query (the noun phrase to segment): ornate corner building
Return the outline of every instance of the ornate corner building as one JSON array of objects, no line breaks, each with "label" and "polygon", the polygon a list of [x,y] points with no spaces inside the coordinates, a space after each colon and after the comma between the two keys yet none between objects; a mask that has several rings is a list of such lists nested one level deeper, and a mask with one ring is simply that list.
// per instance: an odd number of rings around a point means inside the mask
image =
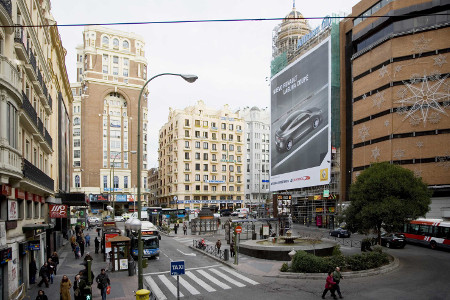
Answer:
[{"label": "ornate corner building", "polygon": [[346,187],[356,178],[361,171],[369,167],[371,163],[386,161],[397,164],[414,172],[416,176],[423,178],[433,192],[432,205],[427,217],[432,218],[450,217],[450,179],[448,175],[450,166],[450,81],[449,77],[450,65],[450,18],[448,14],[450,9],[450,1],[421,1],[363,0],[353,7],[352,17],[341,23],[341,57],[346,57],[341,63],[341,99],[342,115],[346,128],[353,128],[352,131],[343,131],[343,138],[346,155],[344,161],[347,170]]},{"label": "ornate corner building", "polygon": [[134,204],[137,182],[137,161],[133,155],[137,150],[137,113],[140,109],[142,114],[141,134],[143,138],[140,147],[143,154],[141,164],[142,170],[141,175],[144,201],[149,191],[147,185],[147,147],[148,143],[147,130],[148,122],[146,92],[141,102],[141,107],[138,107],[138,99],[140,91],[147,78],[147,62],[144,51],[145,43],[143,38],[135,34],[96,26],[86,26],[83,32],[83,44],[77,48],[77,81],[71,85],[74,97],[73,114],[73,149],[72,156],[74,167],[73,172],[72,191],[84,193],[89,198],[91,212],[100,215],[106,212],[107,205],[113,207],[117,211],[128,211]]}]

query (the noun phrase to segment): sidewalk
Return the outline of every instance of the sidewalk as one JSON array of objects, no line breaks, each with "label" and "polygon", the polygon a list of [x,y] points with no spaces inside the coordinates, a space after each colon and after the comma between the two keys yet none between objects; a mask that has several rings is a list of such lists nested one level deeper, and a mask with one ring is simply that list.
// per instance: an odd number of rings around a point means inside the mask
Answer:
[{"label": "sidewalk", "polygon": [[[75,259],[70,243],[68,242],[57,252],[60,258],[60,262],[57,270],[57,274],[54,278],[54,283],[48,288],[46,288],[44,283],[40,288],[37,284],[41,280],[40,276],[36,284],[33,284],[27,292],[25,299],[35,299],[40,289],[44,290],[49,299],[59,299],[59,288],[61,281],[63,275],[67,275],[69,279],[72,283],[71,294],[72,299],[74,299],[73,290],[73,285],[75,276],[79,271],[84,269],[84,266],[80,264],[84,261],[83,257],[79,259]],[[137,275],[133,276],[128,276],[128,271],[114,272],[107,272],[111,282],[111,294],[107,295],[107,299],[128,300],[136,299],[134,293],[138,288],[138,282]],[[93,259],[92,266],[92,270],[94,274],[94,281],[92,289],[92,299],[101,299],[101,295],[96,283],[95,282],[95,278],[100,272],[102,268],[107,269],[107,262],[103,262],[103,253],[95,254],[94,240],[96,235],[95,230],[85,231],[91,235],[91,246],[85,248],[85,254],[89,252]]]}]

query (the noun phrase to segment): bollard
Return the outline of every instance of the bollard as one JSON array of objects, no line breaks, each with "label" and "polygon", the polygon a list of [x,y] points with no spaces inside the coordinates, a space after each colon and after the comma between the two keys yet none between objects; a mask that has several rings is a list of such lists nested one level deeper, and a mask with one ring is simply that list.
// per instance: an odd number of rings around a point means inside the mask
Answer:
[{"label": "bollard", "polygon": [[228,261],[229,259],[229,249],[225,249],[224,252],[224,261]]},{"label": "bollard", "polygon": [[149,300],[150,298],[150,291],[145,289],[141,289],[136,292],[136,300]]}]

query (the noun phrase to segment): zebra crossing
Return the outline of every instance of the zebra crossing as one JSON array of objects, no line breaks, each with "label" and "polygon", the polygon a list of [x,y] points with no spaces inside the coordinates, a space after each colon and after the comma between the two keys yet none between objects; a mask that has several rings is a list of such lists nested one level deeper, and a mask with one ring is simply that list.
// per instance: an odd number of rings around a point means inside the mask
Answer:
[{"label": "zebra crossing", "polygon": [[[180,297],[187,297],[191,295],[199,295],[203,293],[212,293],[221,289],[226,290],[236,287],[242,288],[248,285],[258,285],[259,283],[235,271],[228,267],[207,267],[205,268],[187,269],[184,276],[179,276],[180,290]],[[158,300],[163,300],[177,298],[176,276],[171,276],[169,272],[162,273],[147,274],[144,278],[150,290],[154,293]]]}]

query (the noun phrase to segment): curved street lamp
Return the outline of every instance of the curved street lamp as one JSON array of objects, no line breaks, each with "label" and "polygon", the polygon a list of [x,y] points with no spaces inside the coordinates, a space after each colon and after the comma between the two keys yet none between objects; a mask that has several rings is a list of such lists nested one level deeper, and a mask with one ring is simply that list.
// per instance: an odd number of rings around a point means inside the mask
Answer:
[{"label": "curved street lamp", "polygon": [[[152,77],[148,80],[145,83],[141,89],[138,100],[138,129],[137,146],[138,144],[137,153],[137,187],[138,209],[138,219],[141,220],[141,211],[142,207],[141,198],[141,149],[140,145],[141,137],[141,112],[140,108],[142,95],[145,88],[149,82],[158,77],[168,75],[174,76],[178,76],[190,83],[194,82],[199,78],[195,75],[187,74],[162,73]],[[143,249],[142,240],[142,232],[139,228],[138,239],[138,288],[139,290],[143,289],[143,279],[142,256]]]}]

